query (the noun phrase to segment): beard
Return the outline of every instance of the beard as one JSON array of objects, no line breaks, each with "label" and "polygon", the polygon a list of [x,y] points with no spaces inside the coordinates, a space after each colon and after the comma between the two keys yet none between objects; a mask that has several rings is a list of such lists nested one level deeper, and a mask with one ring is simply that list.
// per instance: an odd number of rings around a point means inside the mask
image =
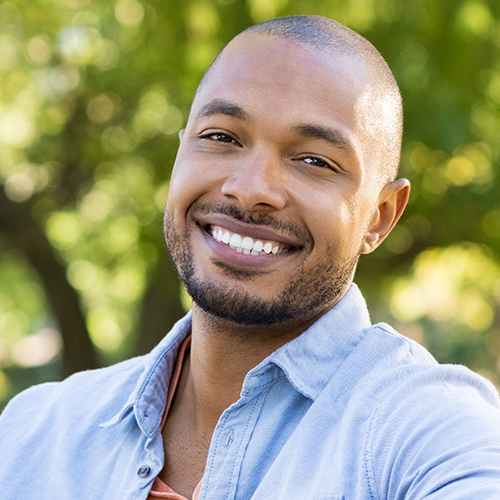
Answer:
[{"label": "beard", "polygon": [[[237,284],[230,288],[214,281],[202,280],[196,270],[189,241],[189,230],[182,236],[176,229],[172,215],[165,212],[164,233],[167,250],[174,267],[192,299],[203,311],[219,319],[247,326],[262,327],[288,323],[304,318],[309,318],[319,311],[327,310],[342,297],[353,278],[360,252],[355,253],[340,262],[333,247],[329,247],[323,259],[311,270],[305,270],[305,262],[308,252],[304,250],[304,258],[284,289],[272,299],[267,300],[254,296]],[[313,247],[313,239],[309,232],[265,214],[251,216],[233,206],[217,204],[192,205],[190,212],[223,213],[244,222],[264,225],[295,236],[308,243],[303,250]],[[253,279],[259,275],[261,271],[250,271],[232,267],[219,261],[213,262],[224,274],[242,282]]]}]

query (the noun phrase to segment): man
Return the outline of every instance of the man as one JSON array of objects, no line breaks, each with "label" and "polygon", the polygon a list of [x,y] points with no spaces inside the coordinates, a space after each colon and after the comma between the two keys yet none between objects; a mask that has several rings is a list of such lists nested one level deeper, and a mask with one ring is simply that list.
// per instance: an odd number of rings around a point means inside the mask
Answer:
[{"label": "man", "polygon": [[11,402],[0,419],[0,489],[3,499],[144,499],[148,498],[253,499],[500,499],[500,413],[498,396],[489,383],[462,367],[440,366],[423,348],[392,330],[388,325],[371,325],[362,295],[352,282],[358,257],[375,249],[389,233],[404,210],[409,194],[409,181],[396,178],[402,127],[401,99],[397,86],[383,59],[365,39],[333,21],[318,16],[276,19],[253,27],[231,41],[208,70],[197,91],[175,163],[165,215],[165,237],[170,256],[193,299],[192,313],[180,321],[152,353],[105,369],[78,374],[61,383],[43,385],[26,391]]}]

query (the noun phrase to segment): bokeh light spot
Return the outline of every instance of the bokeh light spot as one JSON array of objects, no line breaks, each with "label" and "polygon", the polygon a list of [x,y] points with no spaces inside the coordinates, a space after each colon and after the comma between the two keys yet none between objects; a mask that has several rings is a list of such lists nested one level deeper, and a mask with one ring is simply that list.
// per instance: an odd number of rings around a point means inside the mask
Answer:
[{"label": "bokeh light spot", "polygon": [[20,173],[9,176],[5,183],[5,187],[4,187],[6,195],[13,201],[17,202],[21,202],[25,201],[30,198],[34,191],[34,185],[32,179],[23,173]]},{"label": "bokeh light spot", "polygon": [[101,123],[109,120],[113,116],[115,109],[114,103],[106,94],[100,94],[91,100],[87,107],[87,114],[91,121],[98,123]]},{"label": "bokeh light spot", "polygon": [[500,236],[500,210],[493,210],[485,214],[482,221],[482,225],[483,229],[488,236],[496,238]]},{"label": "bokeh light spot", "polygon": [[491,326],[493,319],[493,307],[490,302],[496,286],[500,279],[500,269],[492,259],[479,246],[472,244],[461,244],[442,249],[432,249],[422,252],[416,259],[410,276],[400,278],[393,284],[390,302],[392,314],[400,321],[415,321],[425,316],[435,321],[448,321],[465,325],[475,331],[483,331]]},{"label": "bokeh light spot", "polygon": [[71,284],[76,288],[83,291],[90,290],[98,290],[100,287],[100,281],[98,271],[92,263],[86,261],[78,260],[70,264],[68,268],[68,278]]},{"label": "bokeh light spot", "polygon": [[484,2],[477,0],[470,0],[472,1],[465,2],[458,13],[458,25],[466,31],[481,37],[487,34],[493,25],[494,21],[488,6]]},{"label": "bokeh light spot", "polygon": [[28,55],[32,62],[42,65],[47,64],[51,60],[52,56],[52,51],[50,46],[48,42],[45,38],[39,37],[33,37],[29,42],[27,48]]},{"label": "bokeh light spot", "polygon": [[144,16],[144,9],[142,5],[138,1],[134,0],[119,0],[115,7],[115,15],[117,19],[122,25],[127,26],[134,26],[140,24]]},{"label": "bokeh light spot", "polygon": [[473,163],[468,158],[461,156],[450,159],[447,163],[445,169],[445,174],[448,181],[455,186],[462,186],[468,184],[474,179],[475,173],[475,168]]},{"label": "bokeh light spot", "polygon": [[[189,8],[189,12],[187,19],[191,33],[196,36],[205,38],[218,31],[220,23],[218,13],[217,11],[210,2],[197,0],[199,1],[190,3]],[[267,0],[267,3],[272,3],[272,0]]]},{"label": "bokeh light spot", "polygon": [[94,344],[101,349],[105,351],[114,351],[120,347],[122,340],[122,333],[119,325],[115,317],[112,312],[106,309],[95,309],[90,312],[87,318],[87,322],[89,333]]},{"label": "bokeh light spot", "polygon": [[11,357],[16,364],[26,367],[32,367],[44,365],[54,360],[60,354],[62,347],[62,340],[59,333],[55,330],[50,328],[45,328],[31,335],[26,336],[18,340],[11,348]]},{"label": "bokeh light spot", "polygon": [[25,147],[32,141],[34,134],[33,124],[32,124],[27,115],[18,109],[4,114],[0,118],[0,142],[2,142],[18,148]]},{"label": "bokeh light spot", "polygon": [[82,234],[83,229],[81,220],[77,214],[69,212],[58,212],[51,215],[48,220],[46,226],[47,235],[53,244],[58,248],[65,249],[73,247],[75,245]]}]

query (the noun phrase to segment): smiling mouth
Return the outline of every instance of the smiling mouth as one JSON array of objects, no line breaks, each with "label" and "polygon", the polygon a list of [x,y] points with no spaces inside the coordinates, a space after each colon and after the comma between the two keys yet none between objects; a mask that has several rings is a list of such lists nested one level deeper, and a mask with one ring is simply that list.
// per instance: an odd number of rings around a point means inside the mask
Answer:
[{"label": "smiling mouth", "polygon": [[208,225],[205,229],[208,234],[213,238],[218,241],[225,244],[237,252],[249,255],[267,255],[271,256],[289,253],[295,249],[290,245],[276,241],[252,238],[252,237],[232,232],[218,225]]}]

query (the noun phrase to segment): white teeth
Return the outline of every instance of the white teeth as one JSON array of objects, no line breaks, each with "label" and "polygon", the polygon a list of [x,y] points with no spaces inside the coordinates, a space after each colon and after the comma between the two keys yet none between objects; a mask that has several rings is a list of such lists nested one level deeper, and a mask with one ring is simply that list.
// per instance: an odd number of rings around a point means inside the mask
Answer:
[{"label": "white teeth", "polygon": [[279,245],[271,242],[266,242],[265,244],[260,240],[255,240],[249,236],[243,237],[236,233],[231,233],[217,226],[213,226],[208,229],[209,234],[215,239],[228,245],[233,249],[240,253],[243,253],[247,255],[259,255],[289,253],[290,249],[283,249],[280,251]]},{"label": "white teeth", "polygon": [[242,249],[246,249],[250,250],[254,247],[254,243],[252,238],[248,237],[246,237],[242,240],[241,245]]},{"label": "white teeth", "polygon": [[229,243],[230,246],[240,247],[242,242],[242,239],[240,235],[236,233],[234,233],[231,237]]},{"label": "white teeth", "polygon": [[238,234],[234,233],[229,241],[229,244],[234,247],[240,247],[241,245],[241,236]]}]

